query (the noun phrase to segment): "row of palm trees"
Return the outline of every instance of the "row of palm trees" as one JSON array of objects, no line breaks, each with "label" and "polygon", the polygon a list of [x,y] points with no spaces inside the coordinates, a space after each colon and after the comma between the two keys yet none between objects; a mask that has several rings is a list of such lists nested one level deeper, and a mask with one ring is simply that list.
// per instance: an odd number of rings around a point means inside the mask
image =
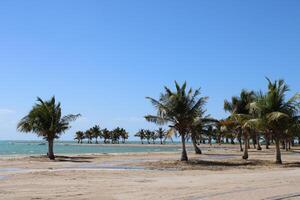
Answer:
[{"label": "row of palm trees", "polygon": [[169,125],[168,135],[177,135],[181,137],[182,148],[181,161],[188,161],[186,149],[186,140],[191,139],[196,153],[201,154],[201,151],[198,145],[207,139],[210,144],[213,138],[220,143],[222,138],[230,137],[233,144],[236,138],[239,143],[241,151],[243,151],[243,159],[249,159],[248,150],[250,147],[250,138],[255,146],[257,144],[257,149],[261,150],[260,142],[263,137],[268,148],[270,142],[274,141],[276,149],[276,163],[282,164],[280,148],[280,143],[287,145],[293,143],[295,136],[299,138],[300,126],[300,118],[299,114],[300,104],[300,94],[298,93],[286,100],[286,95],[289,89],[284,80],[272,81],[267,78],[268,84],[267,90],[258,92],[243,90],[239,96],[232,97],[230,101],[225,100],[224,105],[224,109],[231,114],[228,118],[220,120],[216,120],[205,114],[206,111],[204,107],[207,101],[208,97],[200,97],[200,88],[194,91],[192,88],[188,89],[186,82],[181,86],[175,81],[176,90],[174,91],[166,87],[164,91],[158,99],[147,97],[158,112],[154,115],[149,115],[145,116],[145,120],[161,125]]},{"label": "row of palm trees", "polygon": [[[289,144],[293,144],[294,138],[300,135],[300,118],[299,114],[300,104],[300,94],[298,93],[286,100],[286,95],[289,89],[284,80],[272,81],[267,78],[268,84],[267,90],[258,92],[242,90],[241,95],[232,97],[230,101],[225,100],[224,105],[224,110],[230,113],[229,117],[221,120],[217,120],[207,115],[205,107],[208,97],[200,96],[200,89],[194,90],[192,88],[188,89],[186,82],[181,86],[175,81],[175,92],[165,86],[164,91],[157,100],[151,97],[147,97],[158,112],[154,115],[149,115],[145,116],[145,120],[161,125],[168,125],[169,129],[166,131],[161,128],[155,132],[148,130],[141,130],[135,135],[141,138],[142,144],[144,139],[154,142],[156,138],[160,138],[161,144],[165,138],[171,138],[173,135],[180,136],[182,145],[181,161],[187,161],[188,157],[186,149],[186,141],[191,140],[196,154],[201,154],[200,143],[206,140],[211,143],[213,139],[220,143],[222,138],[231,138],[231,142],[238,141],[240,145],[240,150],[243,151],[243,159],[249,159],[248,151],[251,139],[253,144],[257,145],[257,149],[261,150],[260,142],[263,137],[267,147],[274,141],[276,149],[276,163],[281,164],[281,159],[280,144],[282,144],[287,148]],[[54,140],[60,137],[60,135],[70,128],[70,123],[78,118],[81,114],[62,116],[61,107],[61,103],[56,103],[55,96],[49,100],[44,102],[41,98],[37,98],[37,103],[33,106],[32,110],[20,121],[17,127],[20,132],[32,132],[44,138],[48,143],[48,158],[55,159],[53,148]],[[90,144],[94,138],[98,144],[98,139],[103,138],[104,143],[119,143],[120,139],[124,144],[129,135],[123,128],[117,128],[111,131],[107,129],[101,130],[99,126],[95,126],[84,132],[76,132],[76,138],[80,144],[85,137]]]},{"label": "row of palm trees", "polygon": [[263,136],[268,147],[270,140],[274,141],[276,149],[276,163],[281,164],[282,162],[280,148],[280,143],[284,143],[287,148],[288,144],[293,143],[296,136],[299,136],[300,128],[300,118],[299,114],[300,104],[300,94],[297,93],[287,100],[286,95],[289,90],[289,88],[283,80],[274,81],[274,82],[267,78],[268,84],[267,90],[258,92],[243,90],[239,97],[232,97],[231,101],[225,101],[224,105],[224,109],[230,112],[230,116],[223,121],[225,129],[227,129],[236,132],[241,142],[241,137],[243,137],[244,143],[244,149],[241,145],[241,150],[244,151],[243,158],[246,159],[249,157],[248,152],[250,138],[257,143],[257,149],[261,151],[260,142],[260,138]]},{"label": "row of palm trees", "polygon": [[110,131],[107,128],[101,129],[99,125],[95,125],[95,126],[85,131],[86,132],[81,131],[77,131],[74,138],[78,143],[82,143],[84,139],[87,139],[87,143],[91,144],[93,143],[93,139],[95,139],[95,143],[97,144],[99,143],[98,139],[103,139],[103,143],[105,144],[109,143],[114,144],[118,144],[121,142],[120,141],[124,144],[128,138],[128,132],[123,128],[118,127]]},{"label": "row of palm trees", "polygon": [[168,137],[167,133],[164,129],[160,127],[160,128],[154,131],[153,131],[146,129],[141,129],[133,136],[141,138],[140,139],[142,144],[144,144],[144,140],[146,140],[148,144],[150,144],[152,140],[153,145],[158,138],[160,140],[160,144],[164,144],[166,140]]}]

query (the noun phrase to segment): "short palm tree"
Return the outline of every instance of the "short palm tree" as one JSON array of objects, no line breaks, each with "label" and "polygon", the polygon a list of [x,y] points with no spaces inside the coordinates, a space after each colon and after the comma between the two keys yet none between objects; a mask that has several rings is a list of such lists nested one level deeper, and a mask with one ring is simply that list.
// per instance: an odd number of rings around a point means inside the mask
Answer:
[{"label": "short palm tree", "polygon": [[143,129],[141,129],[133,136],[138,137],[139,137],[141,141],[142,145],[143,143],[143,141],[145,137],[145,130]]},{"label": "short palm tree", "polygon": [[102,138],[102,133],[99,125],[96,125],[90,129],[91,132],[93,137],[95,138],[96,142],[97,145],[98,143],[98,138],[102,139],[100,138]]},{"label": "short palm tree", "polygon": [[147,141],[148,144],[150,144],[150,141],[152,137],[152,131],[148,130],[145,130],[145,137]]},{"label": "short palm tree", "polygon": [[40,98],[37,98],[37,103],[33,107],[31,111],[23,118],[21,120],[17,125],[17,129],[22,132],[31,132],[35,133],[39,136],[43,137],[48,143],[48,156],[51,160],[55,159],[53,148],[54,139],[57,139],[63,133],[70,128],[70,122],[75,120],[81,115],[72,115],[62,116],[61,109],[61,104],[56,102],[55,97],[52,97],[49,101],[44,101]]},{"label": "short palm tree", "polygon": [[152,142],[154,145],[157,138],[157,135],[155,131],[151,131],[151,136]]},{"label": "short palm tree", "polygon": [[105,145],[107,143],[109,143],[109,139],[111,138],[111,135],[109,130],[105,128],[105,129],[102,130],[102,133],[104,140]]},{"label": "short palm tree", "polygon": [[117,128],[111,131],[111,140],[113,144],[118,143],[119,143],[119,140],[121,136],[121,130],[122,132],[121,128],[117,127]]},{"label": "short palm tree", "polygon": [[88,144],[92,144],[93,135],[92,128],[91,128],[85,131],[85,138],[89,139],[88,140]]},{"label": "short palm tree", "polygon": [[129,135],[127,131],[123,128],[121,128],[120,132],[120,136],[122,139],[122,143],[124,144],[127,139],[128,139]]},{"label": "short palm tree", "polygon": [[77,143],[82,143],[82,141],[84,138],[84,132],[80,131],[77,131],[75,134],[75,138],[73,138],[79,142]]},{"label": "short palm tree", "polygon": [[167,138],[166,137],[166,131],[162,128],[161,127],[157,130],[156,131],[157,138],[161,139],[160,140],[160,144],[163,144],[163,139]]},{"label": "short palm tree", "polygon": [[164,93],[160,96],[159,100],[147,97],[153,105],[157,110],[157,115],[149,115],[145,116],[145,119],[150,122],[153,122],[160,125],[168,124],[170,128],[169,132],[178,132],[181,137],[182,148],[181,161],[188,161],[185,142],[187,137],[190,132],[191,126],[194,120],[199,114],[203,105],[206,103],[207,97],[198,98],[200,92],[200,88],[194,92],[192,89],[186,90],[187,85],[186,82],[181,86],[175,81],[176,91],[173,91],[166,87]]}]

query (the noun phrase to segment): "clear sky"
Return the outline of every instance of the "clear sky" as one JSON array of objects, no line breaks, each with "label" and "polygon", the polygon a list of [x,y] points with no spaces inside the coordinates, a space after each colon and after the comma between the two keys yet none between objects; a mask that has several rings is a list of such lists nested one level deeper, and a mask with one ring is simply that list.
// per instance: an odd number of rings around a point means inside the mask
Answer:
[{"label": "clear sky", "polygon": [[294,92],[300,91],[300,1],[295,0],[219,1],[140,0],[108,0],[63,0],[51,1],[19,0],[2,0],[0,6],[0,139],[37,139],[34,135],[17,133],[16,128],[17,121],[28,112],[38,96],[47,99],[54,95],[62,104],[64,114],[81,113],[83,117],[73,124],[73,128],[64,135],[61,139],[72,139],[76,129],[84,130],[95,124],[105,127],[112,128],[119,126],[126,128],[132,136],[139,128],[155,128],[143,119],[144,114],[153,113],[153,109],[144,96],[158,97],[164,85],[173,87],[173,81],[178,80],[181,84],[185,79],[192,88],[202,87],[202,95],[210,97],[207,105],[208,113],[217,118],[226,117],[222,108],[224,99],[238,94],[242,88],[258,90],[266,88],[265,76],[275,79],[284,78]]}]

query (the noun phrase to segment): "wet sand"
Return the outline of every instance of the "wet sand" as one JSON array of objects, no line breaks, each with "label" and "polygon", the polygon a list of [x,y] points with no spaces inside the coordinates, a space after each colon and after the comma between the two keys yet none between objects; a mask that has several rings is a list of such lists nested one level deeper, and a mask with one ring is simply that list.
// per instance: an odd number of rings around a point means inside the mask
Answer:
[{"label": "wet sand", "polygon": [[178,161],[180,153],[139,153],[72,155],[58,156],[56,161],[50,161],[43,156],[24,157],[20,156],[0,158],[0,199],[75,199],[153,199],[157,198],[164,199],[225,199],[300,199],[300,147],[288,153],[283,150],[282,155],[284,164],[280,166],[274,164],[274,149],[258,151],[250,148],[250,158],[247,162],[241,159],[241,154],[238,150],[238,146],[224,145],[211,148],[206,144],[202,155],[196,155],[189,151],[190,162],[186,163]]}]

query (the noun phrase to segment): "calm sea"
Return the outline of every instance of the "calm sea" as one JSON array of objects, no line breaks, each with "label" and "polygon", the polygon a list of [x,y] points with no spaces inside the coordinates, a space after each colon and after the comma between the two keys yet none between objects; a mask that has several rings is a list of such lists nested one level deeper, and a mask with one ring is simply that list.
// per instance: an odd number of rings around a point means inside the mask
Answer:
[{"label": "calm sea", "polygon": [[[170,145],[166,146],[162,145],[153,145],[155,146],[147,145],[138,146],[116,145],[89,145],[87,144],[79,145],[75,142],[67,141],[56,141],[54,147],[54,152],[57,154],[73,154],[96,153],[119,153],[142,152],[172,152],[181,150],[177,145]],[[47,150],[47,144],[42,141],[0,141],[0,155],[27,155],[46,154]],[[139,144],[141,143],[135,142],[128,142],[131,144]]]}]

